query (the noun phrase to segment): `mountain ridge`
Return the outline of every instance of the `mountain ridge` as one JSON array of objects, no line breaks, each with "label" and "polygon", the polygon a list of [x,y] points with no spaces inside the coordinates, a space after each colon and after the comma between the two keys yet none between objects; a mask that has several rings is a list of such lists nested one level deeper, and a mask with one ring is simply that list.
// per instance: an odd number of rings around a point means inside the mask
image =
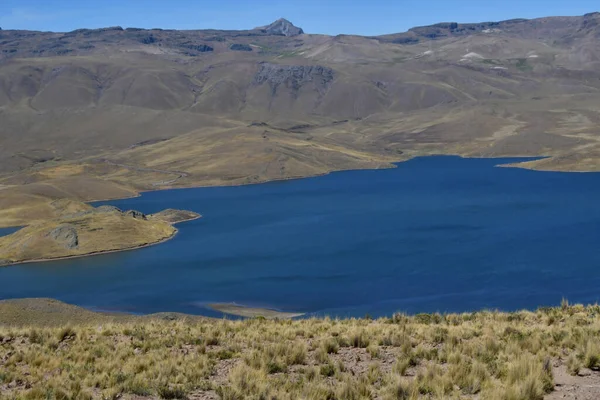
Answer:
[{"label": "mountain ridge", "polygon": [[[564,20],[590,19],[600,18],[600,11],[593,11],[579,16],[551,16],[531,18],[513,18],[504,20],[490,21],[483,21],[471,23],[458,22],[454,21],[445,21],[423,25],[417,25],[404,31],[398,31],[386,34],[372,35],[364,35],[348,32],[335,35],[331,35],[316,33],[308,33],[326,36],[337,36],[341,35],[371,37],[378,37],[413,32],[425,28],[437,28],[458,30],[465,29],[474,30],[480,27],[490,27],[502,25],[510,25],[533,22],[534,23],[560,19]],[[111,26],[96,28],[80,28],[70,31],[42,31],[23,29],[4,29],[0,26],[0,31],[11,32],[50,33],[63,34],[69,34],[92,31],[99,32],[115,30],[116,31],[168,31],[172,32],[181,31],[194,31],[246,32],[260,30],[267,30],[271,27],[276,27],[280,25],[296,28],[305,33],[302,28],[296,26],[289,20],[282,17],[266,25],[260,26],[254,28],[230,29],[203,28],[191,29],[155,28],[145,28],[133,27]]]}]

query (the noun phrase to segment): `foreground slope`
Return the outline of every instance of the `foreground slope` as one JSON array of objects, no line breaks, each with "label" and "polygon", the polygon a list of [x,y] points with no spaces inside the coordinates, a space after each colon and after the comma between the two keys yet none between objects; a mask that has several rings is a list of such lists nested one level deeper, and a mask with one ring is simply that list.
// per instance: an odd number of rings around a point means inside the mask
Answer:
[{"label": "foreground slope", "polygon": [[419,398],[508,399],[597,399],[599,394],[600,324],[598,306],[568,306],[513,313],[483,312],[463,314],[421,314],[411,317],[399,314],[392,318],[347,320],[313,319],[292,321],[253,319],[242,321],[215,320],[170,314],[140,317],[121,315],[97,314],[50,300],[0,301],[0,398],[89,398],[300,399],[415,399]]}]

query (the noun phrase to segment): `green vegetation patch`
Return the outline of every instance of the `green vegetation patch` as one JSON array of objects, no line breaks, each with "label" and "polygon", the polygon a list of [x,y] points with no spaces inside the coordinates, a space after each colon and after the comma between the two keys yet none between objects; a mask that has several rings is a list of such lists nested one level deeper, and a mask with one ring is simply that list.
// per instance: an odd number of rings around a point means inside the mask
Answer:
[{"label": "green vegetation patch", "polygon": [[525,58],[520,58],[516,60],[516,67],[520,70],[524,72],[528,72],[533,70],[533,67],[529,64],[527,59]]}]

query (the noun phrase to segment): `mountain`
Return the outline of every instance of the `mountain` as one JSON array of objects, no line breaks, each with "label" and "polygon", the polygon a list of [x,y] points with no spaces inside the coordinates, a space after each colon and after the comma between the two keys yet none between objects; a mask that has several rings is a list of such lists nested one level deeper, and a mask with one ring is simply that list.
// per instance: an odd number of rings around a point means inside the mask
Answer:
[{"label": "mountain", "polygon": [[65,197],[81,200],[117,196],[134,191],[173,187],[250,183],[320,174],[340,169],[381,168],[417,155],[439,153],[469,156],[550,156],[522,166],[558,170],[600,170],[600,40],[600,13],[592,13],[577,17],[554,17],[468,24],[450,22],[414,28],[407,32],[373,37],[307,34],[284,18],[264,27],[246,30],[174,30],[127,28],[81,29],[67,33],[0,30],[0,189],[0,226],[51,216],[48,200]]},{"label": "mountain", "polygon": [[283,18],[281,18],[268,25],[263,27],[255,28],[256,29],[264,32],[270,35],[282,35],[287,37],[291,36],[295,36],[305,33],[301,28],[295,26],[289,21]]}]

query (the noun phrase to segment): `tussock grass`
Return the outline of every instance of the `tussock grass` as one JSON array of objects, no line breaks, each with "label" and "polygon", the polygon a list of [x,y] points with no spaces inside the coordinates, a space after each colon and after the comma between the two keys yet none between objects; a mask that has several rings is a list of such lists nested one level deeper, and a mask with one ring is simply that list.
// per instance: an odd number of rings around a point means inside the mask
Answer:
[{"label": "tussock grass", "polygon": [[333,319],[279,320],[252,319],[240,321],[187,319],[174,321],[143,319],[120,322],[92,321],[61,326],[0,327],[0,399],[113,399],[137,396],[170,399],[184,399],[208,391],[223,399],[415,399],[476,398],[498,400],[543,399],[544,395],[553,390],[553,364],[563,364],[573,376],[585,367],[595,369],[600,368],[600,306],[564,305],[560,307],[515,313],[483,312],[460,314],[422,314],[412,317],[399,314],[390,318],[337,320]]}]

